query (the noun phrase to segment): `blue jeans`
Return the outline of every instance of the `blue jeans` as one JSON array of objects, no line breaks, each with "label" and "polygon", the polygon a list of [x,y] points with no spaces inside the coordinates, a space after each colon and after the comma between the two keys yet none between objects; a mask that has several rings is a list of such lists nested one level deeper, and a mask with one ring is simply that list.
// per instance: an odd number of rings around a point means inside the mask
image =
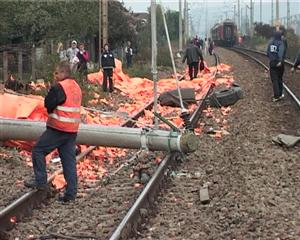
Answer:
[{"label": "blue jeans", "polygon": [[75,141],[78,133],[68,133],[56,130],[51,128],[47,128],[47,129],[41,136],[38,141],[33,148],[32,153],[32,159],[35,177],[36,181],[38,185],[42,185],[47,183],[47,179],[46,164],[45,156],[57,148],[60,156],[63,169],[63,173],[67,184],[65,195],[69,197],[75,197],[77,193],[77,172],[76,168]]}]

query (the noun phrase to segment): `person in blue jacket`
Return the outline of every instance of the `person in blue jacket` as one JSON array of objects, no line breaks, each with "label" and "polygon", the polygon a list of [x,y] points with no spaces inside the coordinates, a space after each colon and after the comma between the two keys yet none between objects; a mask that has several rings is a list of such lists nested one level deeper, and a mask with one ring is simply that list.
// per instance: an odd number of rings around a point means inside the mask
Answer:
[{"label": "person in blue jacket", "polygon": [[267,53],[269,60],[270,71],[270,75],[273,87],[273,91],[274,95],[273,100],[275,102],[280,100],[284,97],[283,90],[283,80],[282,78],[284,70],[284,63],[285,45],[282,39],[282,35],[281,31],[275,31],[274,36],[270,42],[267,49]]}]

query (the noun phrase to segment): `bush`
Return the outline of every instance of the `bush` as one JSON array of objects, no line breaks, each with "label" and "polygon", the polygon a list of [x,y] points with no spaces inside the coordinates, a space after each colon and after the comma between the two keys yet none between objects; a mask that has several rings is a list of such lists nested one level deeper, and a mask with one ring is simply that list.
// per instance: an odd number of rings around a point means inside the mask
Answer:
[{"label": "bush", "polygon": [[128,74],[131,77],[136,77],[152,79],[151,67],[149,63],[141,62],[136,62],[132,67],[128,69],[124,69],[124,72]]}]

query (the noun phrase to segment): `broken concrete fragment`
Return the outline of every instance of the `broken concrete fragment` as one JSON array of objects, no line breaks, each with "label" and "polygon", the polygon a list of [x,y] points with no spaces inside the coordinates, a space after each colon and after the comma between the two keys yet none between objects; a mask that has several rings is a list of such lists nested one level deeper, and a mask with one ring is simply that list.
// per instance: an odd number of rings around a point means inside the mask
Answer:
[{"label": "broken concrete fragment", "polygon": [[281,145],[285,145],[287,147],[292,147],[296,145],[300,140],[300,137],[296,136],[287,135],[283,134],[279,134],[278,136],[274,137],[273,137],[272,141],[276,143]]},{"label": "broken concrete fragment", "polygon": [[202,187],[200,190],[199,194],[200,196],[200,202],[203,204],[208,204],[210,201],[208,190],[208,188],[206,187]]}]

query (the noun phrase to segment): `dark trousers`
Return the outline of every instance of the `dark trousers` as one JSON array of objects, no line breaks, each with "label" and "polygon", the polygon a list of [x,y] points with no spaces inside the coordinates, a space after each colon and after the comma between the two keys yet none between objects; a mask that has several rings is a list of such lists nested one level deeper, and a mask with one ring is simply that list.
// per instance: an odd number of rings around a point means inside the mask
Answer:
[{"label": "dark trousers", "polygon": [[126,55],[126,60],[127,68],[131,67],[132,65],[132,55],[128,55],[130,54]]},{"label": "dark trousers", "polygon": [[189,74],[191,81],[193,78],[197,78],[199,66],[199,62],[192,62],[192,63],[188,65],[189,70]]},{"label": "dark trousers", "polygon": [[59,131],[49,128],[41,135],[38,141],[33,148],[32,153],[32,158],[35,177],[38,185],[42,185],[47,183],[47,177],[45,156],[57,148],[61,159],[63,170],[64,177],[67,183],[65,195],[71,197],[75,197],[77,193],[77,172],[76,168],[75,143],[77,133],[67,133]]},{"label": "dark trousers", "polygon": [[273,87],[274,98],[278,98],[282,95],[283,91],[283,82],[284,66],[280,67],[270,67],[270,75]]},{"label": "dark trousers", "polygon": [[102,88],[105,93],[107,90],[107,79],[109,82],[109,91],[112,92],[113,92],[114,87],[113,86],[113,79],[112,81],[113,73],[113,69],[109,69],[111,68],[107,69],[103,69],[103,81]]}]

